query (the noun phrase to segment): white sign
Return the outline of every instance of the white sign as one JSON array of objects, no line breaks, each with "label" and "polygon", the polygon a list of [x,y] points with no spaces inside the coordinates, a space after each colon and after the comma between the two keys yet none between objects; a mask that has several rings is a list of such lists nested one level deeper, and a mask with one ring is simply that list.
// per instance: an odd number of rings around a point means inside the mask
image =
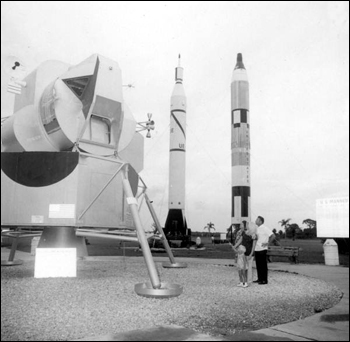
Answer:
[{"label": "white sign", "polygon": [[317,237],[332,238],[349,238],[349,197],[339,197],[341,198],[336,198],[318,199],[316,203],[316,210],[317,232]]},{"label": "white sign", "polygon": [[226,233],[220,233],[220,239],[222,240],[226,240]]},{"label": "white sign", "polygon": [[76,277],[77,261],[76,252],[76,248],[36,248],[35,266],[34,277],[37,278],[60,277]]},{"label": "white sign", "polygon": [[32,215],[31,218],[31,223],[32,223],[36,224],[35,223],[39,224],[44,223],[44,216],[38,215]]},{"label": "white sign", "polygon": [[75,218],[75,204],[50,204],[49,207],[49,218]]}]

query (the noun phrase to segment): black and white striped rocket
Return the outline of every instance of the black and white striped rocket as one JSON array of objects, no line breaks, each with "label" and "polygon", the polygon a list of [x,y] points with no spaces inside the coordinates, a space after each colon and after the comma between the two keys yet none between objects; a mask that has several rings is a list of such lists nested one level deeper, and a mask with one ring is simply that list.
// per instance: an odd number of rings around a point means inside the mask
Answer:
[{"label": "black and white striped rocket", "polygon": [[183,69],[180,65],[180,56],[179,54],[178,65],[175,70],[175,85],[171,97],[170,120],[170,143],[169,180],[169,199],[168,204],[169,210],[165,225],[165,229],[166,234],[175,235],[187,235],[187,227],[185,215],[185,191],[186,153],[186,97],[183,85]]},{"label": "black and white striped rocket", "polygon": [[242,55],[240,52],[237,56],[237,61],[232,75],[231,86],[231,145],[232,179],[232,224],[239,224],[244,220],[250,222],[251,211],[250,184],[250,148],[249,113],[249,84],[246,70],[243,63]]}]

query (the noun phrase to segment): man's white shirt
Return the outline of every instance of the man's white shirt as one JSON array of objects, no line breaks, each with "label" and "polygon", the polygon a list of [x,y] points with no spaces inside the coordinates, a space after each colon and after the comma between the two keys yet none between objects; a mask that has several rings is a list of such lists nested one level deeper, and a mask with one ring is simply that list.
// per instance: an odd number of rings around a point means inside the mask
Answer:
[{"label": "man's white shirt", "polygon": [[[257,238],[258,236],[257,242],[255,247],[255,251],[261,251],[266,250],[268,249],[268,245],[269,239],[270,237],[273,233],[271,229],[264,225],[260,225],[257,229]],[[266,244],[266,246],[262,248],[262,244]]]}]

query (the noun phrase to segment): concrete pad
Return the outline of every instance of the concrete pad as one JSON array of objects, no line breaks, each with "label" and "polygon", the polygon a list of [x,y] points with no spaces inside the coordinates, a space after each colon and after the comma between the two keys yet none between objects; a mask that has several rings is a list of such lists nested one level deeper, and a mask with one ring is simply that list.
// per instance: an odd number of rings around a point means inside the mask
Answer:
[{"label": "concrete pad", "polygon": [[301,341],[310,341],[306,339],[291,339],[289,335],[276,332],[274,335],[267,328],[266,330],[267,334],[251,332],[245,332],[227,336],[213,336],[196,332],[190,329],[175,325],[171,325],[167,326],[158,326],[153,328],[131,331],[118,334],[112,334],[96,337],[88,337],[74,341],[294,341],[292,340]]},{"label": "concrete pad", "polygon": [[[293,335],[286,333],[278,331],[276,331],[272,328],[268,328],[266,329],[262,329],[257,332],[251,332],[248,334],[241,336],[244,338],[239,340],[241,341],[312,341],[309,339],[307,339],[300,336]],[[254,338],[251,336],[253,336],[257,339],[252,339]],[[245,338],[250,338],[248,339],[244,339]]]},{"label": "concrete pad", "polygon": [[331,323],[305,319],[299,321],[291,322],[287,324],[274,326],[273,329],[277,331],[286,333],[292,335],[302,336],[307,339],[321,341],[349,341],[349,322],[341,322]]},{"label": "concrete pad", "polygon": [[123,333],[115,334],[111,334],[103,336],[95,337],[88,337],[83,339],[75,340],[76,341],[222,341],[223,339],[219,337],[215,337],[208,335],[196,332],[190,329],[175,325],[170,325],[168,326],[159,326],[147,329],[135,330]]}]

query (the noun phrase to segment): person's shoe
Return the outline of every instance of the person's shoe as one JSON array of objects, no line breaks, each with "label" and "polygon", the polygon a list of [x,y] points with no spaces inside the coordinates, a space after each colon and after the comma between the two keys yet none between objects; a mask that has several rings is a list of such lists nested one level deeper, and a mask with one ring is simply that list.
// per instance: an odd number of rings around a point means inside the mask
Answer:
[{"label": "person's shoe", "polygon": [[245,288],[248,287],[248,283],[243,283],[243,287]]},{"label": "person's shoe", "polygon": [[241,281],[238,285],[237,283],[237,287],[243,287],[244,285]]},{"label": "person's shoe", "polygon": [[259,283],[261,281],[259,280],[254,280],[253,283]]},{"label": "person's shoe", "polygon": [[264,281],[262,281],[257,284],[261,285],[265,285],[269,283],[265,281]]}]

